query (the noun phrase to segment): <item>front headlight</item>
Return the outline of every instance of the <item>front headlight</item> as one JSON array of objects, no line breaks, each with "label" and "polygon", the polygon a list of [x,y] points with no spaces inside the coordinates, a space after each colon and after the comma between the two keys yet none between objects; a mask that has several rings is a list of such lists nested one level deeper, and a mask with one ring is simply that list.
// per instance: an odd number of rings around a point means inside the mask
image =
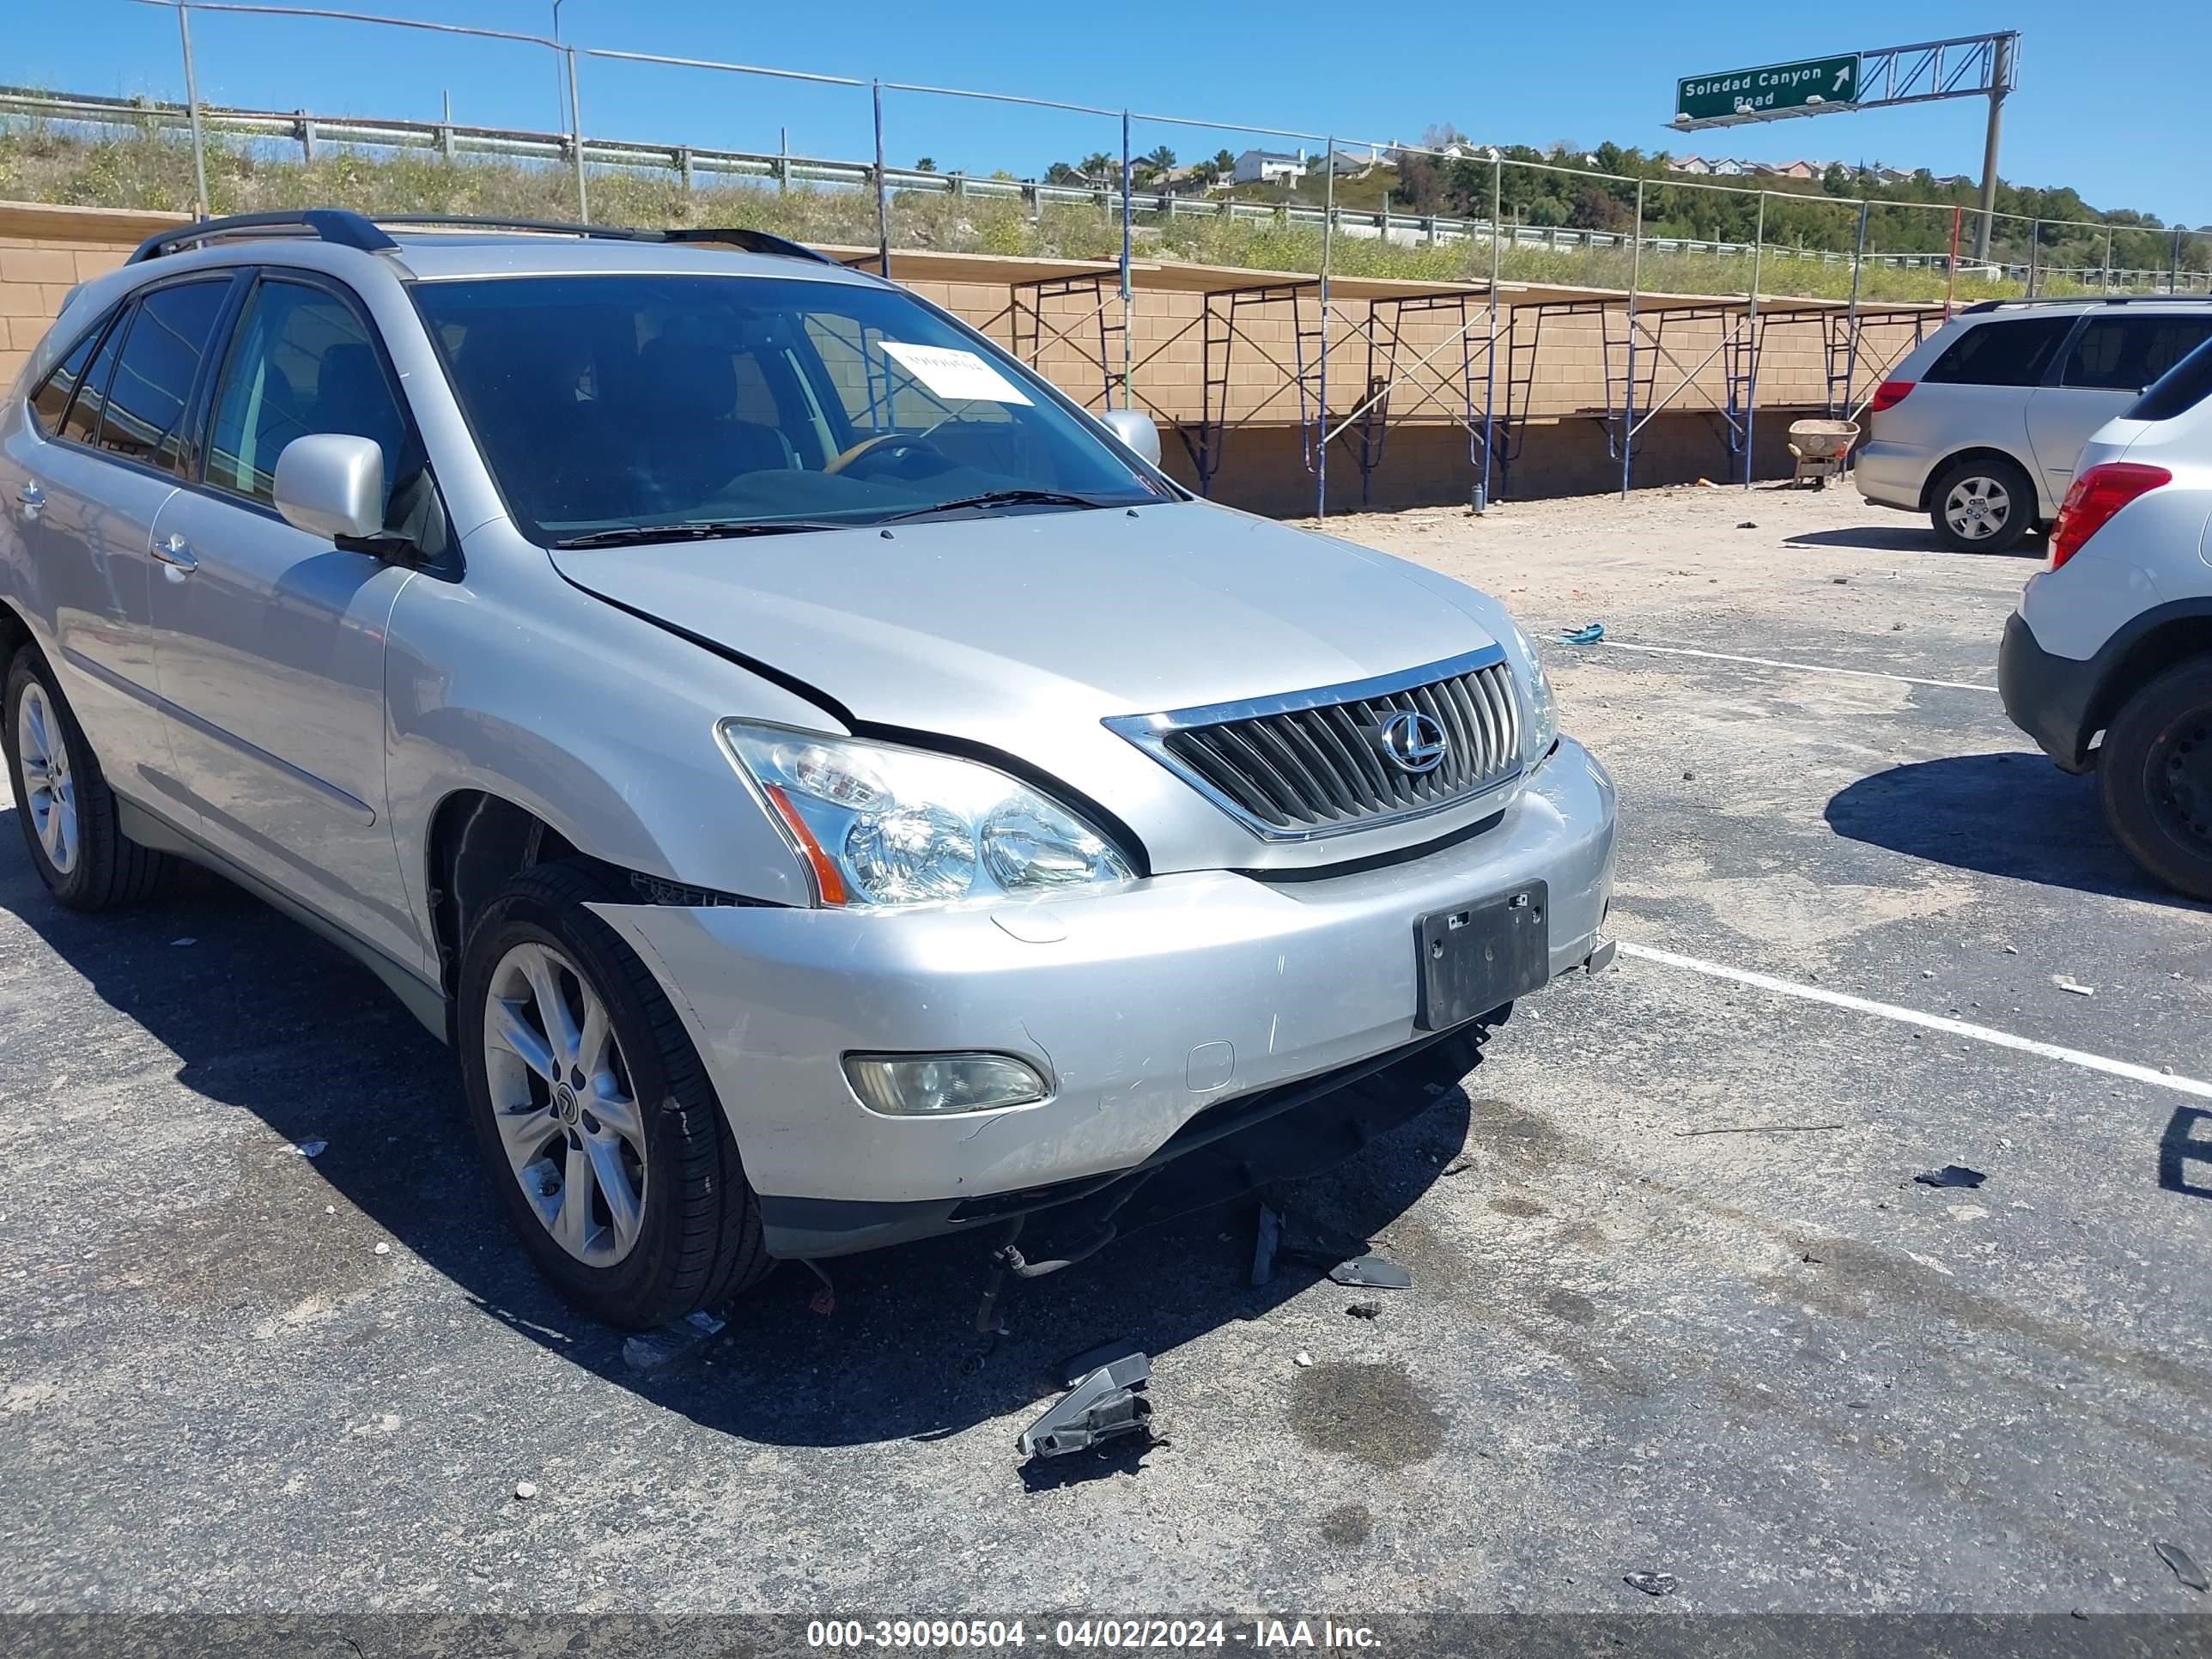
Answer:
[{"label": "front headlight", "polygon": [[880,907],[1011,896],[1131,880],[1132,869],[1105,839],[1065,809],[1005,774],[981,764],[912,749],[729,719],[719,727],[731,757],[757,787],[811,873],[823,904]]},{"label": "front headlight", "polygon": [[1554,692],[1533,639],[1509,618],[1510,635],[1506,645],[1510,654],[1516,659],[1517,677],[1527,701],[1523,753],[1524,763],[1533,766],[1543,758],[1553,746],[1559,731]]}]

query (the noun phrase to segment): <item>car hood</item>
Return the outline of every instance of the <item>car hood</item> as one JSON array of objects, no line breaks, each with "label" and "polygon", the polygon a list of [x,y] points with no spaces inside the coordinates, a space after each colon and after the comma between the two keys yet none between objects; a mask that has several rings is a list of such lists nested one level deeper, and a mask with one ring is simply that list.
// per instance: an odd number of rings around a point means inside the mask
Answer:
[{"label": "car hood", "polygon": [[860,720],[980,738],[1052,713],[1087,721],[1358,680],[1478,649],[1492,640],[1469,610],[1442,603],[1428,574],[1371,550],[1200,502],[1140,508],[1006,514],[867,530],[554,552],[561,574],[589,592],[747,657],[821,692]]},{"label": "car hood", "polygon": [[[1198,501],[1136,508],[1011,513],[868,529],[553,553],[563,577],[604,599],[738,655],[816,694],[828,713],[878,736],[923,733],[1009,756],[1123,817],[1148,843],[1155,869],[1237,860],[1221,832],[1248,836],[1101,720],[1357,681],[1484,648],[1508,625],[1494,601],[1434,573],[1365,549]],[[1287,853],[1257,861],[1307,862]]]}]

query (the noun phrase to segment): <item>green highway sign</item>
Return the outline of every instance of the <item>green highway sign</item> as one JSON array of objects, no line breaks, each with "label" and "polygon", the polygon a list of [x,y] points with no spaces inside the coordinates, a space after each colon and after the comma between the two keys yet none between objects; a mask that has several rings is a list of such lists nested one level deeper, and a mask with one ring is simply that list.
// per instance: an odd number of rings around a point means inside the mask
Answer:
[{"label": "green highway sign", "polygon": [[1723,125],[1854,106],[1860,97],[1861,55],[1850,54],[1686,78],[1678,82],[1675,126]]}]

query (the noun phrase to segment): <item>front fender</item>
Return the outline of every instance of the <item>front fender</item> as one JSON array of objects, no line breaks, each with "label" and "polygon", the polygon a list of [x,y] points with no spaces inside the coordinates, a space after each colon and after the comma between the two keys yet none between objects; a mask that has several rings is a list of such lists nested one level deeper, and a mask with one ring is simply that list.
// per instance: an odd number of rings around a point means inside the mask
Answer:
[{"label": "front fender", "polygon": [[532,811],[580,852],[670,881],[788,905],[811,902],[805,869],[721,749],[716,723],[733,715],[839,732],[842,726],[792,691],[563,582],[543,556],[486,562],[459,583],[427,578],[409,583],[394,610],[386,650],[387,793],[392,829],[412,902],[427,921],[430,830],[441,804],[458,791],[481,790]]}]

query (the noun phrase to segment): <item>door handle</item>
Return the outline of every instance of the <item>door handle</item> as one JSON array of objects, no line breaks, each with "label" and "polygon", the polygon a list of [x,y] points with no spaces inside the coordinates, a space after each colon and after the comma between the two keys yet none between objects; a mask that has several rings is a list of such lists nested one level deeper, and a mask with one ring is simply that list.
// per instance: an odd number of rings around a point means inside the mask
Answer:
[{"label": "door handle", "polygon": [[45,503],[45,494],[40,485],[34,480],[27,480],[17,490],[17,499],[24,508],[26,518],[35,518]]},{"label": "door handle", "polygon": [[197,569],[198,562],[184,536],[173,533],[155,542],[151,550],[153,557],[170,568],[179,575],[188,574]]}]

